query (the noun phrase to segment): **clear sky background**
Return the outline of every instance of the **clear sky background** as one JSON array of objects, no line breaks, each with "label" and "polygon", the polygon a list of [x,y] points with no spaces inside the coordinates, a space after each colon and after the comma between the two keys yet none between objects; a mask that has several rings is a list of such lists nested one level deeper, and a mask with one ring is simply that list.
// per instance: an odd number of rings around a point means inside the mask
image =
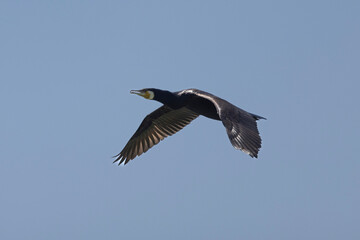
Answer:
[{"label": "clear sky background", "polygon": [[[6,1],[0,3],[0,223],[0,239],[277,239],[360,239],[360,165],[359,160],[360,110],[360,1]],[[244,109],[268,118],[257,123],[264,143],[257,160],[232,147],[221,122],[200,117],[182,131],[167,139],[125,166],[112,165],[112,156],[120,152],[146,115],[161,105],[130,94],[129,90],[153,87],[175,91],[190,88],[202,89],[221,97]]]}]

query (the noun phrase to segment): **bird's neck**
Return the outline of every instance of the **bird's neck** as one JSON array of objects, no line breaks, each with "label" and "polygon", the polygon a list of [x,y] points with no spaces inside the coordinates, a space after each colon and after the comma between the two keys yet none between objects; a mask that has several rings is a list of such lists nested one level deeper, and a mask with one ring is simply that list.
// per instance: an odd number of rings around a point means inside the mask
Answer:
[{"label": "bird's neck", "polygon": [[163,90],[161,90],[161,93],[155,94],[154,100],[158,101],[172,108],[178,108],[178,96],[175,94],[171,92]]}]

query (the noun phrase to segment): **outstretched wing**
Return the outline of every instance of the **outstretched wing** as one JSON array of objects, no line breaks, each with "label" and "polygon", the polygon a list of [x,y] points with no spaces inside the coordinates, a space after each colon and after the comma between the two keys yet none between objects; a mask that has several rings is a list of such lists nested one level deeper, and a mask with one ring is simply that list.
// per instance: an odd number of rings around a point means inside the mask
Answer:
[{"label": "outstretched wing", "polygon": [[256,120],[259,119],[257,115],[254,115],[243,110],[238,108],[234,109],[224,110],[221,115],[221,119],[226,129],[229,138],[231,143],[236,149],[240,149],[251,156],[257,158],[259,150],[261,147],[261,138],[257,126]]},{"label": "outstretched wing", "polygon": [[128,163],[131,160],[145,152],[152,147],[168,136],[172,135],[179,131],[187,125],[199,115],[185,107],[180,108],[175,110],[163,104],[163,106],[157,109],[145,117],[138,129],[130,139],[124,148],[116,157],[115,162],[119,161],[119,165],[124,162],[124,164]]},{"label": "outstretched wing", "polygon": [[237,107],[230,103],[225,100],[211,94],[200,90],[194,89],[188,89],[180,92],[180,94],[192,94],[202,98],[206,99],[212,103],[215,107],[218,115],[220,119],[225,127],[229,138],[234,148],[239,149],[253,157],[257,158],[259,150],[261,147],[261,138],[257,126],[256,120],[266,119],[262,117],[248,112],[242,109]]}]

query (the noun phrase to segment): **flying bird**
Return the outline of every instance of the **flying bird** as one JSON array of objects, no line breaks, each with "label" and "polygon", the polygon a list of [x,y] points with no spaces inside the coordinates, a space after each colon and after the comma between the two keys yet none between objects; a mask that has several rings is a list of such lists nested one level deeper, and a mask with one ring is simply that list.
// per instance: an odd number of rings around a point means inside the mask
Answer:
[{"label": "flying bird", "polygon": [[235,149],[239,149],[251,156],[257,158],[259,150],[261,147],[261,140],[257,126],[257,120],[266,118],[248,112],[235,106],[227,101],[211,94],[197,89],[188,89],[176,92],[172,92],[153,88],[146,88],[141,90],[131,90],[130,93],[138,95],[150,100],[155,100],[163,104],[163,105],[145,117],[137,130],[120,153],[116,155],[114,163],[118,161],[119,165],[123,163],[126,164],[131,160],[145,152],[165,138],[174,134],[179,131],[200,115],[216,120],[222,121],[231,143]]}]

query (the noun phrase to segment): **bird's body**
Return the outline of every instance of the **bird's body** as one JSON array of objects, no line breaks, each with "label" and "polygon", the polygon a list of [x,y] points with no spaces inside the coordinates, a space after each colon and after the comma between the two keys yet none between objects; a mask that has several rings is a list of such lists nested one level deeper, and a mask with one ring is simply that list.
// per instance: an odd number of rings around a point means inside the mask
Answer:
[{"label": "bird's body", "polygon": [[226,129],[229,138],[232,144],[236,149],[240,149],[252,157],[256,157],[261,146],[261,139],[257,127],[256,120],[265,118],[245,111],[222,99],[209,93],[195,89],[188,89],[176,92],[172,92],[151,88],[135,91],[130,91],[145,98],[155,100],[165,104],[153,112],[146,116],[142,123],[121,152],[116,157],[115,162],[119,161],[119,165],[124,162],[124,164],[145,152],[154,145],[168,136],[172,135],[180,130],[200,115],[216,120],[222,121]]}]

